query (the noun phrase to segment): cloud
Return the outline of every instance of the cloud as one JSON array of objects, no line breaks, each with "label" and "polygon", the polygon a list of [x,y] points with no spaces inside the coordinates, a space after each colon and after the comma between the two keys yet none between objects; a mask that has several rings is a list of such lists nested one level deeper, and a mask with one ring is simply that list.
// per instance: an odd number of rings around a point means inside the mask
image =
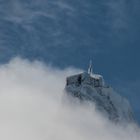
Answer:
[{"label": "cloud", "polygon": [[66,76],[82,71],[72,68],[70,68],[63,70],[51,67],[51,65],[47,66],[37,61],[31,62],[17,58],[15,58],[8,63],[10,64],[1,65],[0,68],[0,133],[0,139],[5,140],[42,140],[93,140],[138,140],[140,136],[139,130],[136,126],[132,124],[127,126],[121,126],[112,124],[96,111],[95,112],[94,106],[87,103],[83,104],[76,102],[69,98],[65,96],[64,88],[65,84],[65,80]]},{"label": "cloud", "polygon": [[[11,1],[3,2],[0,6],[0,13],[2,14],[3,18],[14,23],[19,23],[21,25],[25,25],[25,24],[29,25],[35,19],[40,16],[45,16],[43,17],[48,18],[53,20],[57,20],[56,14],[55,10],[58,8],[61,12],[61,10],[66,10],[64,11],[70,14],[73,13],[74,9],[68,4],[64,1],[54,1],[48,2],[50,1],[43,0],[29,1],[31,2],[18,0],[13,0]],[[56,9],[54,10],[50,10],[52,9]],[[51,9],[50,8],[51,6]],[[8,10],[5,10],[6,9]]]},{"label": "cloud", "polygon": [[120,29],[128,29],[129,27],[129,19],[130,21],[129,12],[128,14],[129,10],[128,12],[127,9],[129,6],[129,2],[127,2],[124,0],[119,0],[117,1],[110,1],[107,3],[106,4],[110,10],[109,16],[112,18],[112,22],[109,22],[113,25],[111,25],[112,29],[118,31]]}]

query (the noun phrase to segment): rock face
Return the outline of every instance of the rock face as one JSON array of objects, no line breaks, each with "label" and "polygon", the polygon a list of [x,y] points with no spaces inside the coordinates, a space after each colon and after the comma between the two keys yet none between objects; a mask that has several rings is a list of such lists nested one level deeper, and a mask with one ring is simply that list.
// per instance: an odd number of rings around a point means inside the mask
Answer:
[{"label": "rock face", "polygon": [[82,101],[89,101],[95,103],[96,107],[99,111],[103,113],[111,120],[115,122],[133,122],[134,120],[133,115],[130,104],[129,103],[126,99],[122,97],[117,93],[110,87],[105,85],[103,77],[101,75],[93,74],[92,75],[88,73],[85,72],[80,74],[68,77],[67,76],[67,81],[65,89],[67,94],[77,98]]}]

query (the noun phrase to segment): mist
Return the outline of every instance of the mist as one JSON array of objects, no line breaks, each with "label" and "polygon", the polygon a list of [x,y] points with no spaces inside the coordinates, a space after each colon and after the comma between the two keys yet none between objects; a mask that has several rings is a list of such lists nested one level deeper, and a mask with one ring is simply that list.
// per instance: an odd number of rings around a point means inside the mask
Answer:
[{"label": "mist", "polygon": [[140,140],[140,129],[134,124],[130,124],[126,125],[122,124],[114,124],[110,122],[101,114],[95,109],[95,105],[87,102],[82,104],[75,100],[71,98],[66,96],[64,89],[65,85],[65,80],[66,76],[80,72],[81,70],[74,68],[69,68],[62,70],[53,67],[49,64],[47,65],[37,61],[32,62],[19,58],[15,58],[7,64],[0,66],[0,139],[3,140],[68,140]]}]

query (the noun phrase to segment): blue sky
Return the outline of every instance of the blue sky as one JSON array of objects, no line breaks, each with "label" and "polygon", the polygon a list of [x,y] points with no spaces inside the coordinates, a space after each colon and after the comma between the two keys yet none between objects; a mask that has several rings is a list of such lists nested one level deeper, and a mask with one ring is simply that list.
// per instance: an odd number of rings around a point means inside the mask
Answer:
[{"label": "blue sky", "polygon": [[140,0],[99,0],[46,0],[48,1],[42,0],[1,0],[0,5],[0,62],[5,63],[15,56],[19,56],[33,60],[39,60],[46,63],[50,63],[56,67],[63,68],[71,66],[86,69],[89,61],[92,58],[94,66],[94,71],[103,75],[106,81],[122,94],[129,99],[136,113],[137,119],[140,118],[139,100],[140,98],[140,68],[139,64],[140,56],[140,5]]}]

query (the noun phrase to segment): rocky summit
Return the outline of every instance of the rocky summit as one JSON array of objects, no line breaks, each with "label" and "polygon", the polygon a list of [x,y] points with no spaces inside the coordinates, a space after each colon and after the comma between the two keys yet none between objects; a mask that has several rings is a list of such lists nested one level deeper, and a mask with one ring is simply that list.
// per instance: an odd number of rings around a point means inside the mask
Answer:
[{"label": "rocky summit", "polygon": [[121,96],[110,86],[106,85],[106,84],[104,81],[103,76],[96,74],[92,73],[92,66],[90,65],[88,72],[84,72],[79,74],[67,77],[66,81],[66,85],[65,89],[67,94],[79,99],[81,101],[88,101],[95,104],[96,105],[96,109],[98,110],[106,116],[108,117],[108,119],[113,121],[114,122],[134,122],[133,112],[129,103],[128,100]]}]

